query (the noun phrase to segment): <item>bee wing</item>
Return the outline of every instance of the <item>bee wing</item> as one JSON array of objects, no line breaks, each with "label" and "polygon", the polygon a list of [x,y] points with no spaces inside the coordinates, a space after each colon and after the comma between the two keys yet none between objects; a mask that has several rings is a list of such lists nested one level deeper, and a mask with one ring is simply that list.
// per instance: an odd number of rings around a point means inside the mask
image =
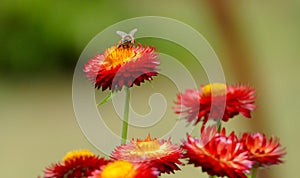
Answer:
[{"label": "bee wing", "polygon": [[129,32],[129,34],[132,38],[137,31],[137,28],[134,29]]},{"label": "bee wing", "polygon": [[128,35],[128,34],[122,31],[116,31],[117,34],[123,38],[124,37]]}]

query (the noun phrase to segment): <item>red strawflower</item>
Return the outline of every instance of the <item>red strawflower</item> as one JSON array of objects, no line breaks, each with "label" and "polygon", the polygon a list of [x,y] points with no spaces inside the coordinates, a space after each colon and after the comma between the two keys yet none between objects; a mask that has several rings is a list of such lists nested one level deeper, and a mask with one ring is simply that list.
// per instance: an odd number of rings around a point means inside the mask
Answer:
[{"label": "red strawflower", "polygon": [[62,162],[55,164],[50,167],[46,168],[44,172],[44,178],[86,178],[91,175],[92,172],[102,166],[105,165],[111,161],[96,156],[92,153],[87,150],[79,150],[77,151],[73,151],[68,153],[65,157]]},{"label": "red strawflower", "polygon": [[160,63],[157,58],[158,54],[154,52],[155,48],[148,46],[143,46],[140,44],[137,46],[133,46],[133,45],[129,47],[125,46],[114,46],[105,50],[104,54],[99,54],[94,57],[88,61],[83,70],[86,74],[87,78],[94,83],[96,89],[102,88],[102,92],[108,88],[113,91],[122,89],[122,87],[132,87],[134,84],[138,86],[143,82],[147,80],[152,80],[152,77],[158,75],[158,69],[157,67]]},{"label": "red strawflower", "polygon": [[159,172],[145,164],[136,164],[123,160],[116,160],[106,165],[101,167],[99,170],[95,170],[89,178],[157,178],[159,173]]},{"label": "red strawflower", "polygon": [[183,114],[183,118],[187,120],[190,123],[194,122],[194,126],[202,120],[204,126],[208,120],[208,119],[212,119],[216,120],[221,119],[226,122],[231,118],[239,114],[240,113],[249,119],[251,116],[250,112],[256,108],[254,104],[255,100],[254,90],[244,85],[227,86],[227,85],[219,83],[214,83],[201,87],[200,91],[196,90],[189,89],[184,93],[180,93],[177,97],[178,101],[175,101],[176,106],[173,108],[176,114]]},{"label": "red strawflower", "polygon": [[174,173],[174,170],[181,170],[176,164],[183,164],[179,160],[182,156],[181,148],[177,145],[171,143],[170,139],[166,140],[151,139],[149,134],[145,140],[141,140],[137,139],[137,141],[132,140],[130,143],[119,146],[111,153],[111,158],[121,160],[126,160],[136,164],[136,163],[141,164],[141,163],[146,164],[157,169],[161,173]]},{"label": "red strawflower", "polygon": [[238,138],[236,136],[233,131],[229,136],[226,136],[225,129],[222,130],[221,133],[216,133],[217,129],[216,127],[208,127],[202,131],[200,139],[192,138],[189,134],[187,137],[187,141],[184,141],[182,148],[184,149],[185,153],[185,157],[189,159],[187,164],[194,164],[195,167],[201,166],[203,172],[207,172],[211,176],[218,176],[222,177],[226,176],[231,178],[248,178],[245,174],[250,172],[253,162],[254,161],[250,160],[248,151],[244,149],[243,144],[239,142]]},{"label": "red strawflower", "polygon": [[279,142],[279,138],[271,137],[268,141],[267,139],[265,135],[266,134],[256,133],[251,133],[253,134],[248,133],[244,133],[242,137],[241,142],[243,142],[247,150],[251,153],[252,157],[252,159],[256,162],[255,167],[267,166],[282,163],[283,163],[282,159],[283,157],[286,153]]}]

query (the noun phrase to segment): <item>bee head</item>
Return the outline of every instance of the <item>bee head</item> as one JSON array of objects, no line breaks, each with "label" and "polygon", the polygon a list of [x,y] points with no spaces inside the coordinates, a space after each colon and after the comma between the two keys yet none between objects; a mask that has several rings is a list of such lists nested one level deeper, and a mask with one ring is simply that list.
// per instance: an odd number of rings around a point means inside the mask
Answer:
[{"label": "bee head", "polygon": [[134,38],[132,38],[132,37],[128,35],[122,38],[122,43],[134,43]]}]

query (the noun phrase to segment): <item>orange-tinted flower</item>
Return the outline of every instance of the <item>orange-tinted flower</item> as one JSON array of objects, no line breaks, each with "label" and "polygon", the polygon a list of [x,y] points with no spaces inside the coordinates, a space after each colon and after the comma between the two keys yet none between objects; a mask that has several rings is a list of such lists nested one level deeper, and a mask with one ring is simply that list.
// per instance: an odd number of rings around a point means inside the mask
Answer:
[{"label": "orange-tinted flower", "polygon": [[111,161],[107,160],[103,159],[105,158],[100,158],[94,155],[94,154],[87,150],[78,150],[76,151],[68,152],[62,162],[56,164],[51,166],[51,167],[46,168],[44,176],[46,178],[61,178],[88,177],[95,170],[104,165],[105,165]]},{"label": "orange-tinted flower", "polygon": [[105,50],[104,54],[98,54],[93,58],[89,60],[87,64],[85,64],[84,71],[88,79],[94,82],[96,88],[102,88],[103,91],[108,88],[113,91],[122,89],[122,87],[132,87],[134,84],[138,86],[143,82],[147,80],[152,80],[152,77],[157,75],[158,69],[157,67],[160,63],[157,58],[158,54],[154,52],[154,48],[149,46],[143,46],[140,44],[137,46],[133,46],[129,47],[123,46],[114,46]]},{"label": "orange-tinted flower", "polygon": [[182,156],[181,149],[178,145],[172,144],[170,140],[159,140],[155,138],[152,140],[149,134],[145,140],[141,140],[137,139],[136,141],[132,140],[129,144],[125,144],[117,147],[111,155],[111,158],[121,160],[126,160],[138,164],[143,163],[155,168],[161,173],[170,173],[170,172],[174,173],[174,170],[181,170],[176,164],[183,164],[179,160]]},{"label": "orange-tinted flower", "polygon": [[216,127],[209,127],[201,131],[202,133],[200,139],[192,138],[189,134],[187,137],[187,141],[184,142],[182,146],[185,152],[185,156],[189,159],[187,164],[194,164],[195,167],[201,166],[203,172],[207,172],[210,176],[214,176],[225,177],[223,176],[238,178],[246,178],[245,173],[249,173],[253,163],[254,162],[250,160],[248,151],[244,149],[243,145],[239,141],[233,131],[229,136],[226,136],[225,129],[222,130],[221,133],[216,133],[217,129]]},{"label": "orange-tinted flower", "polygon": [[256,163],[255,165],[256,167],[265,166],[282,163],[282,157],[286,154],[284,150],[279,142],[279,139],[272,136],[268,141],[265,135],[266,134],[256,133],[251,134],[249,133],[244,133],[241,140],[244,144],[251,154],[253,159]]},{"label": "orange-tinted flower", "polygon": [[116,160],[102,167],[98,170],[95,170],[89,178],[157,178],[159,173],[158,171],[155,171],[155,169],[150,167],[145,164],[136,164],[123,160]]},{"label": "orange-tinted flower", "polygon": [[203,121],[203,125],[210,119],[215,119],[213,120],[222,119],[223,121],[227,121],[240,113],[249,119],[251,117],[250,112],[256,108],[255,104],[254,106],[255,98],[254,91],[255,90],[243,85],[229,86],[219,83],[214,83],[201,87],[200,91],[196,90],[189,89],[184,93],[180,93],[177,97],[178,101],[175,102],[176,106],[173,108],[176,114],[183,114],[184,119],[185,119],[190,123],[194,122],[194,126],[201,121]]}]

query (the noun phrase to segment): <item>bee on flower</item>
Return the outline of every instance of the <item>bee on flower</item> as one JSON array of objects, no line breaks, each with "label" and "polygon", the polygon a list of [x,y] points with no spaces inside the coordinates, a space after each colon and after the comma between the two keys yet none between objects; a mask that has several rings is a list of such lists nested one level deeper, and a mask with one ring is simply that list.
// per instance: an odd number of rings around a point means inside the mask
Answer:
[{"label": "bee on flower", "polygon": [[135,42],[134,35],[137,31],[136,27],[135,29],[131,30],[128,35],[127,33],[126,33],[122,31],[117,31],[116,33],[121,36],[122,39],[119,41],[118,48],[131,48],[133,47]]},{"label": "bee on flower", "polygon": [[121,40],[118,44],[106,49],[103,53],[96,55],[88,61],[85,65],[83,70],[86,74],[86,76],[89,80],[93,82],[95,88],[104,90],[108,89],[112,91],[120,91],[124,87],[130,88],[134,85],[140,86],[143,82],[152,80],[154,76],[158,75],[158,67],[160,63],[158,59],[158,54],[153,46],[143,46],[139,43],[136,47],[134,44],[135,42],[134,35],[137,31],[137,29],[134,29],[128,33],[128,34],[122,31],[117,31],[117,34],[121,36]]}]

